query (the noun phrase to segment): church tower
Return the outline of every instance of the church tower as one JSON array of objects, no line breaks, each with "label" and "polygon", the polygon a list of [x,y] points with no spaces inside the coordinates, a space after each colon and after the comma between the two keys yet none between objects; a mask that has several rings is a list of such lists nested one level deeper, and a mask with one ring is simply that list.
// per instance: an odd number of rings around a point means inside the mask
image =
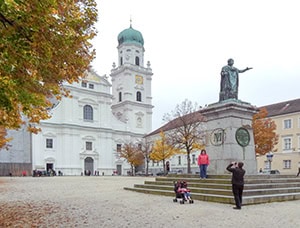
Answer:
[{"label": "church tower", "polygon": [[144,134],[149,133],[152,129],[152,108],[153,110],[151,92],[152,70],[150,66],[149,60],[146,67],[144,65],[144,40],[142,34],[131,26],[123,31],[118,35],[118,65],[114,64],[110,74],[112,81],[112,93],[113,97],[112,106],[112,111],[116,118],[125,123],[128,131]]}]

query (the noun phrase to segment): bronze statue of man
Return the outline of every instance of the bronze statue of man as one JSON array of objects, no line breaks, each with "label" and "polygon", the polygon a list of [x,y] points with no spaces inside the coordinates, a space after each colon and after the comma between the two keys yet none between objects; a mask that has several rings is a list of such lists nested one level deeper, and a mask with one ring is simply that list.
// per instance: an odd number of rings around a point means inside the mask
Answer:
[{"label": "bronze statue of man", "polygon": [[228,65],[224,66],[221,71],[221,85],[219,97],[219,101],[221,101],[231,99],[238,99],[238,91],[239,77],[239,73],[242,73],[253,68],[247,68],[243,70],[236,69],[238,68],[233,67],[234,62],[233,58],[228,60]]}]

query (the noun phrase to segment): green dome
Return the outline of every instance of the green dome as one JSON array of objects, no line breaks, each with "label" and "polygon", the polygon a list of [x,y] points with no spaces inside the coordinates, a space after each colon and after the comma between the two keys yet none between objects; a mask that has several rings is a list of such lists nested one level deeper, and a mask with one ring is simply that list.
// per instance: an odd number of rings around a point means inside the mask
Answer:
[{"label": "green dome", "polygon": [[138,44],[143,46],[144,44],[144,40],[142,34],[138,31],[134,29],[131,26],[127,29],[126,29],[119,33],[118,37],[118,41],[119,45],[120,45],[124,43],[129,43]]}]

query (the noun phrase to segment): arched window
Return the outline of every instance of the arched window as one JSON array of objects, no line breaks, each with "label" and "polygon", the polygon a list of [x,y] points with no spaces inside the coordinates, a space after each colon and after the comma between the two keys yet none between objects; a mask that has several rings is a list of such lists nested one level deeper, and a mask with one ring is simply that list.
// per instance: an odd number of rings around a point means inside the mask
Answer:
[{"label": "arched window", "polygon": [[136,94],[136,100],[141,102],[142,100],[142,96],[140,91],[139,90]]},{"label": "arched window", "polygon": [[123,101],[122,100],[122,94],[123,93],[119,92],[119,102]]},{"label": "arched window", "polygon": [[138,67],[140,65],[139,58],[137,55],[135,58],[135,63]]},{"label": "arched window", "polygon": [[85,105],[83,108],[83,112],[84,120],[93,120],[93,110],[92,106],[88,105]]},{"label": "arched window", "polygon": [[123,58],[121,56],[120,61],[120,65],[123,65]]}]

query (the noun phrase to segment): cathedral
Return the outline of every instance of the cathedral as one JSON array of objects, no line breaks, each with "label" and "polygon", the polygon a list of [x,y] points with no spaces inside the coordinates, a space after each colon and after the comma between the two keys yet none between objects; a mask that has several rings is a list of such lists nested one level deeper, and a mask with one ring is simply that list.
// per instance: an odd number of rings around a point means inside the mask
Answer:
[{"label": "cathedral", "polygon": [[50,113],[52,118],[40,122],[41,133],[31,135],[31,140],[32,170],[54,170],[65,175],[75,175],[92,174],[109,175],[114,174],[125,175],[130,168],[129,164],[123,159],[118,156],[118,152],[124,143],[136,142],[152,130],[152,104],[151,83],[153,75],[149,60],[145,65],[144,58],[144,40],[142,34],[131,26],[119,33],[117,38],[118,42],[117,50],[118,54],[118,63],[113,63],[109,80],[107,76],[100,76],[92,71],[87,72],[86,77],[77,83],[69,84],[65,82],[64,87],[70,91],[71,97],[65,97],[58,101],[54,101]]}]

